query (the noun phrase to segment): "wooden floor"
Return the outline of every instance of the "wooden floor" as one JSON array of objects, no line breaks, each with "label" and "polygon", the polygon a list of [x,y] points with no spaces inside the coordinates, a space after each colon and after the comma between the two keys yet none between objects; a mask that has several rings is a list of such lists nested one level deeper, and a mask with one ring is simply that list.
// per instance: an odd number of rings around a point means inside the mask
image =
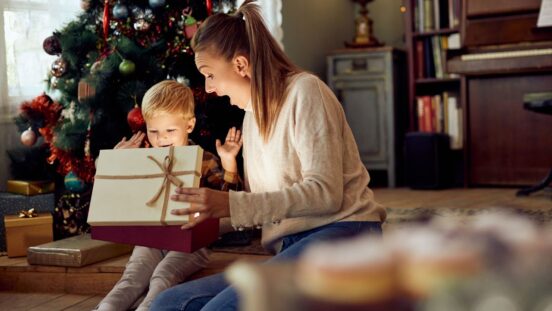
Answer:
[{"label": "wooden floor", "polygon": [[[89,310],[95,306],[119,278],[124,268],[128,255],[78,269],[72,268],[37,266],[28,265],[25,258],[10,259],[4,256],[0,256],[0,310]],[[455,189],[435,191],[415,191],[408,189],[375,189],[374,193],[377,201],[390,208],[465,208],[510,207],[528,209],[552,209],[552,192],[549,188],[531,196],[518,198],[515,194],[517,189]],[[210,267],[194,276],[195,278],[221,271],[238,257],[234,254],[222,253],[213,253]],[[252,255],[240,256],[249,260],[263,260],[267,257]]]}]

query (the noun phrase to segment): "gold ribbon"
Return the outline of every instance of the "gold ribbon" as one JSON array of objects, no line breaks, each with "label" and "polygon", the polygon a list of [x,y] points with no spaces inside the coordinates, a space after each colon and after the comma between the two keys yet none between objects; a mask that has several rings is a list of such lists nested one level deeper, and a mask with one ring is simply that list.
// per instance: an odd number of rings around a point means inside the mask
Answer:
[{"label": "gold ribbon", "polygon": [[18,217],[21,218],[30,218],[37,217],[38,215],[34,210],[34,208],[32,208],[28,210],[21,210]]},{"label": "gold ribbon", "polygon": [[171,183],[180,188],[183,184],[183,183],[177,176],[194,174],[198,177],[202,176],[197,171],[188,171],[172,172],[174,164],[174,146],[171,146],[169,150],[169,154],[165,157],[162,163],[152,156],[147,156],[151,160],[161,169],[162,173],[155,174],[122,176],[118,175],[96,175],[94,179],[146,179],[163,177],[163,181],[155,195],[151,199],[146,202],[146,205],[153,207],[155,202],[157,201],[163,192],[165,192],[160,222],[164,225],[168,225],[165,221],[169,196],[169,189]]}]

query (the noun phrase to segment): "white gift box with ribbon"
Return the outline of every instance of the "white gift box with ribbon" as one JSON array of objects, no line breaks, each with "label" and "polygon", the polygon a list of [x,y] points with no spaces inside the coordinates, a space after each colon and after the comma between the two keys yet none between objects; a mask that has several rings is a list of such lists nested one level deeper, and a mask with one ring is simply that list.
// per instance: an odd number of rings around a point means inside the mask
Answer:
[{"label": "white gift box with ribbon", "polygon": [[200,181],[203,151],[199,146],[183,146],[181,147],[130,149],[101,150],[97,163],[96,173],[88,217],[88,223],[93,226],[145,226],[180,225],[188,222],[188,216],[172,215],[170,210],[190,207],[189,203],[179,202],[170,200],[170,195],[175,193],[175,187],[199,187]]}]

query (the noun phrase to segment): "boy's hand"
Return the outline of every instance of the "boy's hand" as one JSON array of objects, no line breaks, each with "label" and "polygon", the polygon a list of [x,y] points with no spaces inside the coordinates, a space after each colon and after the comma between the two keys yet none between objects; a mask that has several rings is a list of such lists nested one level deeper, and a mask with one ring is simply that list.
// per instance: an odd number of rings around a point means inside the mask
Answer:
[{"label": "boy's hand", "polygon": [[216,149],[218,154],[221,159],[222,165],[225,170],[229,172],[235,173],[238,171],[237,166],[236,157],[243,143],[243,138],[240,131],[233,127],[228,131],[228,133],[224,144],[223,145],[219,139],[216,140]]},{"label": "boy's hand", "polygon": [[114,146],[114,149],[122,149],[135,148],[139,148],[141,144],[145,137],[145,133],[143,133],[139,131],[139,132],[135,133],[129,140],[126,140],[126,137],[123,137],[121,141]]}]

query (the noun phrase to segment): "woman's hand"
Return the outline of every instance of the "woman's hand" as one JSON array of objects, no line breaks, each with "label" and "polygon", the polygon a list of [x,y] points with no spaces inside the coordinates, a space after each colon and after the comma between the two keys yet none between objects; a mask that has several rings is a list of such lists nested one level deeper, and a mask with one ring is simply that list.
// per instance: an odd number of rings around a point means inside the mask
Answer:
[{"label": "woman's hand", "polygon": [[188,208],[177,209],[171,210],[171,214],[178,215],[190,215],[190,221],[181,227],[183,229],[189,229],[209,218],[220,218],[230,216],[229,205],[229,193],[206,188],[176,188],[176,194],[170,196],[173,201],[189,202],[192,205]]},{"label": "woman's hand", "polygon": [[243,143],[243,139],[241,135],[241,132],[234,127],[232,127],[228,132],[226,139],[223,145],[219,139],[216,140],[216,149],[219,156],[221,160],[223,168],[228,172],[237,173],[237,164],[236,157]]},{"label": "woman's hand", "polygon": [[139,131],[133,135],[129,140],[126,140],[126,137],[123,137],[121,141],[114,146],[114,149],[124,149],[135,148],[139,148],[141,144],[145,137],[145,133],[143,133]]}]

